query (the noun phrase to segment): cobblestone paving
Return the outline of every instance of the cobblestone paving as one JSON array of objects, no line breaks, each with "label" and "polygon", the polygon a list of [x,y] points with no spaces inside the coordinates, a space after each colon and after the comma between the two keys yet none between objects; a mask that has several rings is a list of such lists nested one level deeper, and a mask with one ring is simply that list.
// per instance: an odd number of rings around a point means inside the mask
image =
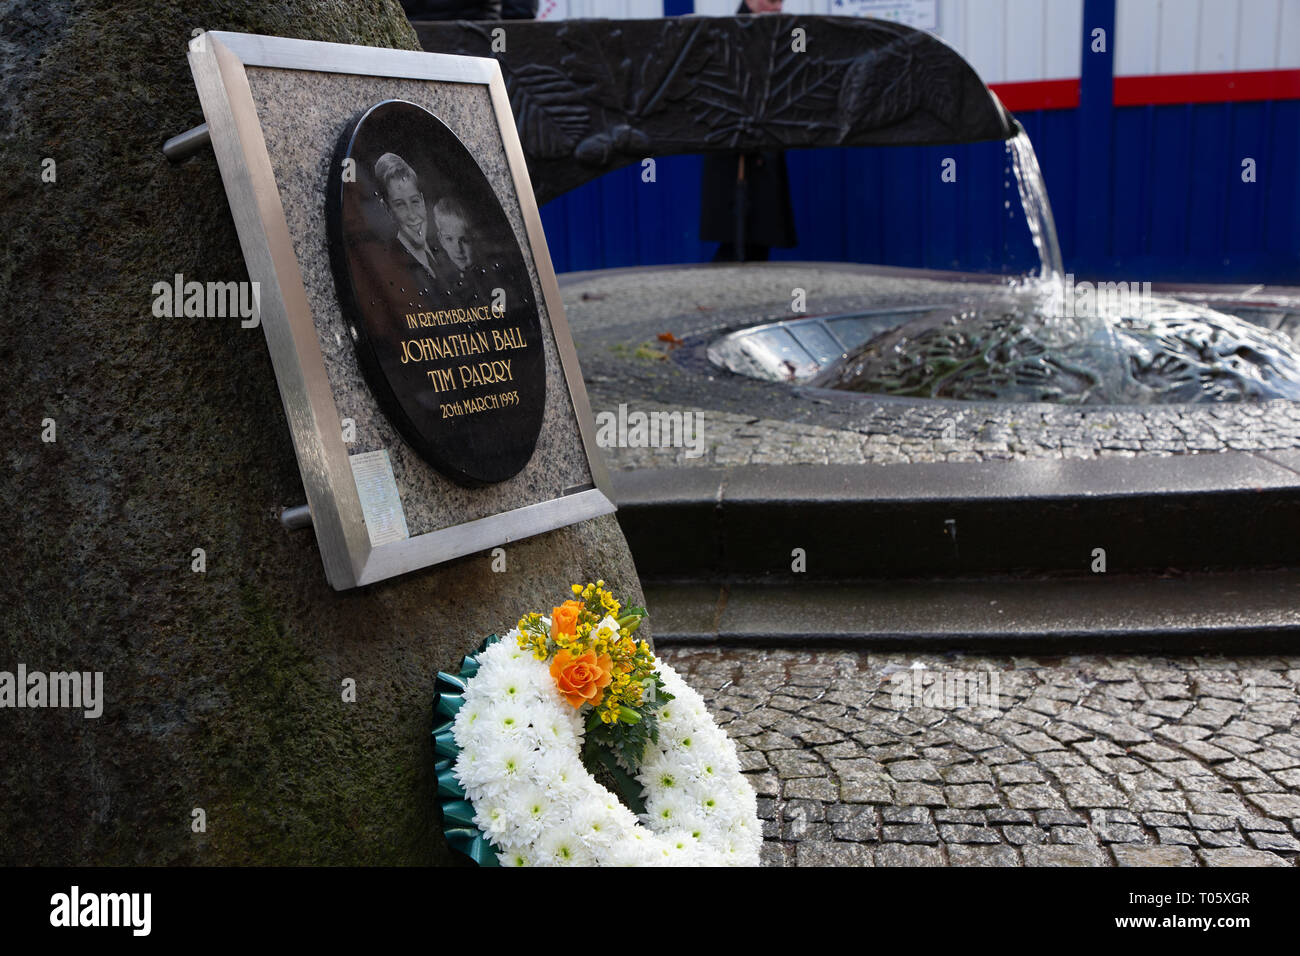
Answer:
[{"label": "cobblestone paving", "polygon": [[[1043,658],[907,656],[846,650],[793,650],[663,647],[659,652],[700,691],[738,746],[743,767],[758,793],[765,834],[764,862],[774,865],[1296,866],[1300,846],[1300,658]],[[998,691],[997,706],[955,707],[958,676],[982,677],[984,692]],[[947,699],[914,698],[914,662],[947,677]]]},{"label": "cobblestone paving", "polygon": [[971,294],[972,285],[862,274],[832,267],[774,265],[582,274],[564,277],[563,295],[594,411],[701,412],[704,452],[697,458],[684,447],[605,449],[612,469],[701,465],[870,463],[1155,456],[1300,447],[1300,403],[1118,407],[895,400],[758,382],[712,369],[698,360],[683,362],[660,341],[659,333],[704,342],[727,330],[790,317],[790,292],[797,287],[807,292],[808,315],[860,310],[927,299],[937,301]]}]

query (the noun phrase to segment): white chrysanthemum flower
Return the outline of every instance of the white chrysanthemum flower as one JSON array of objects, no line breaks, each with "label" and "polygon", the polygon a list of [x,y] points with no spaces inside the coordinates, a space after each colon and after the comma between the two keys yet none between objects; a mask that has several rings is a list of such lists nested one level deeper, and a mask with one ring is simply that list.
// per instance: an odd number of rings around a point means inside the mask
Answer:
[{"label": "white chrysanthemum flower", "polygon": [[498,705],[514,703],[531,702],[541,696],[541,690],[529,666],[530,659],[525,658],[518,660],[496,660],[482,668],[474,680],[478,685],[475,698]]},{"label": "white chrysanthemum flower", "polygon": [[759,847],[755,842],[740,834],[724,833],[719,841],[718,850],[726,865],[735,865],[754,866],[759,865]]},{"label": "white chrysanthemum flower", "polygon": [[542,831],[548,819],[556,811],[555,802],[545,789],[533,783],[529,783],[520,787],[511,789],[504,797],[509,815],[514,825],[514,831],[510,836],[513,841],[527,845],[535,841]]},{"label": "white chrysanthemum flower", "polygon": [[495,798],[482,799],[475,807],[474,824],[493,841],[500,842],[515,830],[515,820],[507,807],[507,802],[502,795]]},{"label": "white chrysanthemum flower", "polygon": [[581,866],[590,865],[593,861],[590,853],[581,839],[568,829],[559,828],[544,832],[537,842],[536,847],[539,860],[558,866]]},{"label": "white chrysanthemum flower", "polygon": [[684,793],[687,778],[678,763],[662,759],[651,766],[642,765],[641,776],[646,782],[643,794],[659,793],[664,795]]},{"label": "white chrysanthemum flower", "polygon": [[[521,701],[517,700],[503,701],[487,708],[477,723],[476,734],[491,734],[496,741],[503,742],[507,740],[519,742],[531,739],[530,709]],[[530,741],[530,746],[537,745]]]},{"label": "white chrysanthemum flower", "polygon": [[479,735],[482,728],[482,715],[488,707],[487,702],[477,699],[463,704],[456,714],[452,724],[453,736],[462,750],[476,745],[480,739]]},{"label": "white chrysanthemum flower", "polygon": [[605,790],[598,798],[605,812],[613,821],[616,826],[626,829],[635,826],[637,822],[636,815],[630,810],[619,802],[617,797]]},{"label": "white chrysanthemum flower", "polygon": [[472,679],[477,679],[488,666],[508,659],[513,647],[517,644],[518,630],[514,629],[504,638],[490,645],[477,655],[480,667],[479,675]]},{"label": "white chrysanthemum flower", "polygon": [[485,796],[494,797],[513,785],[517,785],[528,780],[534,765],[533,751],[516,741],[505,739],[480,759],[481,772],[475,785]]},{"label": "white chrysanthemum flower", "polygon": [[534,708],[533,725],[540,746],[565,750],[579,751],[581,744],[580,736],[583,731],[581,720],[577,717],[577,711],[570,707],[571,715],[555,709],[538,707]]},{"label": "white chrysanthemum flower", "polygon": [[510,844],[504,846],[498,853],[498,861],[502,867],[521,867],[535,865],[535,853],[531,847],[526,844]]},{"label": "white chrysanthemum flower", "polygon": [[611,847],[602,865],[621,867],[640,867],[654,865],[654,860],[648,849],[646,838],[637,831],[633,831],[630,835],[625,834],[624,838]]},{"label": "white chrysanthemum flower", "polygon": [[651,742],[647,747],[643,754],[639,774],[652,776],[660,770],[669,767],[676,769],[677,765],[675,761],[670,758],[668,751]]},{"label": "white chrysanthemum flower", "polygon": [[473,747],[467,747],[461,751],[453,767],[453,774],[464,789],[468,790],[478,785],[482,781],[485,765],[481,758],[481,751]]},{"label": "white chrysanthemum flower", "polygon": [[716,750],[705,745],[697,745],[673,752],[669,764],[677,775],[678,786],[694,790],[700,786],[714,786],[723,775],[718,772],[718,759]]},{"label": "white chrysanthemum flower", "polygon": [[570,787],[586,773],[582,767],[576,751],[554,750],[544,750],[539,752],[535,765],[535,773],[537,781],[553,793],[559,793]]},{"label": "white chrysanthemum flower", "polygon": [[748,781],[742,776],[738,774],[723,782],[726,789],[726,794],[725,798],[731,806],[747,811],[756,815],[757,795]]},{"label": "white chrysanthemum flower", "polygon": [[588,848],[594,850],[611,844],[620,829],[617,817],[596,798],[581,802],[573,808],[570,829]]},{"label": "white chrysanthemum flower", "polygon": [[726,791],[722,786],[715,789],[705,789],[691,794],[691,803],[700,816],[711,821],[716,820],[727,813],[727,801],[722,795]]},{"label": "white chrysanthemum flower", "polygon": [[[666,734],[661,730],[661,742],[666,743],[669,755],[675,755],[677,760],[686,759],[690,760],[698,759],[696,755],[702,752],[699,748],[699,738],[694,728],[681,728],[678,733]],[[690,755],[682,755],[682,751],[688,751]]]},{"label": "white chrysanthemum flower", "polygon": [[702,834],[698,828],[692,828],[688,826],[679,828],[660,836],[669,842],[670,856],[684,858],[673,865],[692,865],[692,857],[698,857],[711,852],[711,848],[702,840]]},{"label": "white chrysanthemum flower", "polygon": [[653,791],[647,803],[647,815],[655,829],[661,832],[670,829],[685,825],[692,808],[684,793],[671,791]]}]

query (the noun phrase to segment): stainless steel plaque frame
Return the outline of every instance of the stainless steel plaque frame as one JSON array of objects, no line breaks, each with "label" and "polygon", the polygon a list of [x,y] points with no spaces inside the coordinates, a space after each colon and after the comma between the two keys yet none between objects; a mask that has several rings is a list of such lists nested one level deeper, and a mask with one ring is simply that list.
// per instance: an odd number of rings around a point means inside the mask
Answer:
[{"label": "stainless steel plaque frame", "polygon": [[[338,591],[375,582],[615,511],[608,474],[596,445],[592,416],[503,79],[496,60],[222,32],[206,32],[191,40],[188,57],[249,274],[260,286],[260,316],[279,386],[328,582]],[[593,485],[557,497],[402,540],[371,546],[336,405],[247,74],[247,67],[482,85],[488,89],[517,197]]]}]

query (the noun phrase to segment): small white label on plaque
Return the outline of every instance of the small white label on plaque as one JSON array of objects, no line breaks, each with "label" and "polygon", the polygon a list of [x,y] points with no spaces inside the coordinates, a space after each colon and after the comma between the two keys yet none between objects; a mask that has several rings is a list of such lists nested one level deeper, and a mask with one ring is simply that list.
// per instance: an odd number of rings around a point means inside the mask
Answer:
[{"label": "small white label on plaque", "polygon": [[367,531],[372,546],[408,539],[409,533],[387,450],[382,450],[351,455],[350,461]]}]

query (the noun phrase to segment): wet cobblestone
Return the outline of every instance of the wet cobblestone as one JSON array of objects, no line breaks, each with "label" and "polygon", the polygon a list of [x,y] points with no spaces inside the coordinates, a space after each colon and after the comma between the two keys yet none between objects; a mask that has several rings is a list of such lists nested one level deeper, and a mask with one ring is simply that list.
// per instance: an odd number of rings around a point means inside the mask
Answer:
[{"label": "wet cobblestone", "polygon": [[[1296,865],[1300,855],[1300,658],[1235,658],[915,656],[846,650],[805,651],[677,646],[659,651],[707,699],[712,713],[737,744],[747,776],[758,792],[766,839],[763,859],[771,865],[1187,866]],[[997,700],[947,695],[917,707],[911,689],[918,663],[931,676],[978,678],[997,690]],[[1192,705],[1181,712],[1152,712],[1149,704],[1173,700]]]}]

